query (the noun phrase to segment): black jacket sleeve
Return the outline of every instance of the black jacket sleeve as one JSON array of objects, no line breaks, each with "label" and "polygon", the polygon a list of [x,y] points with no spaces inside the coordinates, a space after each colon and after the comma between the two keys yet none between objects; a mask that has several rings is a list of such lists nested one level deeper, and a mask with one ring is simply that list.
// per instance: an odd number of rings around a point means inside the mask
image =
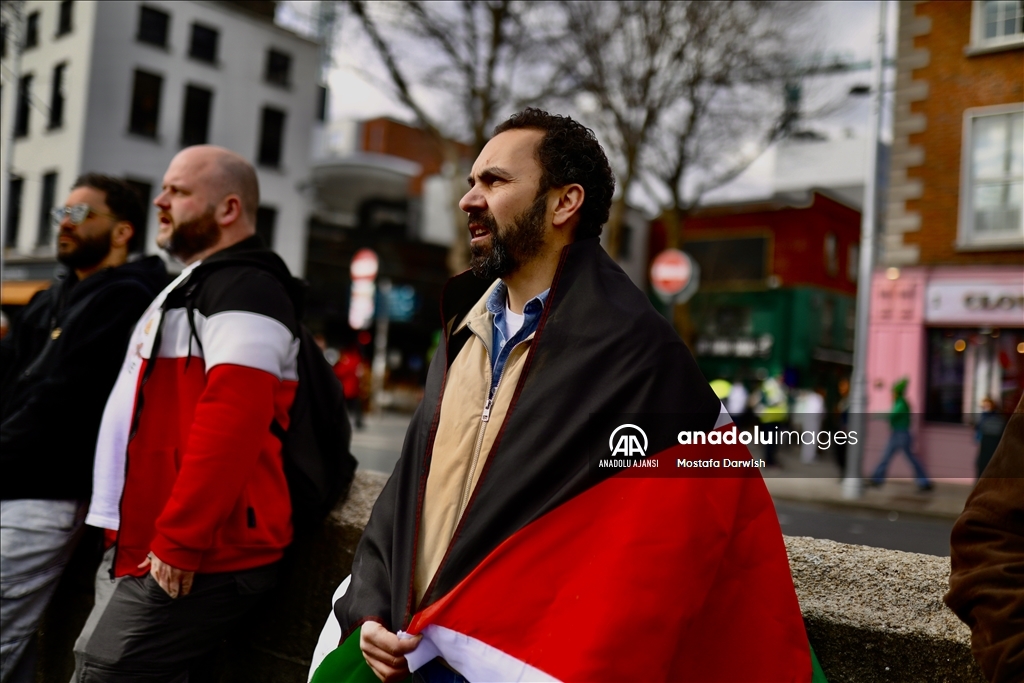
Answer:
[{"label": "black jacket sleeve", "polygon": [[89,303],[87,311],[62,331],[59,339],[48,341],[37,357],[16,380],[23,385],[13,396],[15,403],[9,406],[0,425],[0,466],[3,472],[0,494],[1,498],[87,498],[91,491],[95,442],[106,401],[122,363],[130,334],[138,318],[152,299],[152,291],[130,281],[99,291]]}]

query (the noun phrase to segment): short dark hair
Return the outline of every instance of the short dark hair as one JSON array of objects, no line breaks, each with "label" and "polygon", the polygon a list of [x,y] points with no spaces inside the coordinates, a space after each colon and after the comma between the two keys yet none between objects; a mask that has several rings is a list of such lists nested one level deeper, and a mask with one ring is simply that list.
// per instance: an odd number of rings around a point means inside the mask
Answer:
[{"label": "short dark hair", "polygon": [[117,220],[131,223],[136,235],[141,234],[146,222],[146,209],[138,191],[124,180],[114,177],[98,173],[87,173],[80,176],[75,182],[72,189],[86,186],[105,193],[105,203]]},{"label": "short dark hair", "polygon": [[525,108],[494,128],[494,135],[517,129],[532,129],[544,132],[544,136],[537,148],[537,157],[542,169],[539,192],[576,183],[583,187],[585,195],[583,204],[580,208],[575,240],[599,236],[603,225],[608,221],[615,185],[615,180],[606,155],[592,130],[569,117],[550,113],[536,108]]}]

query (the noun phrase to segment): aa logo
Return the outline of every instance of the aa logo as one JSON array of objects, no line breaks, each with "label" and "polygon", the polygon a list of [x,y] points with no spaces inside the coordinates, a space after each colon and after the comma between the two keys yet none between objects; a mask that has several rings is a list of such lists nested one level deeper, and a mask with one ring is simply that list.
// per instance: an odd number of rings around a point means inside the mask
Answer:
[{"label": "aa logo", "polygon": [[624,424],[614,430],[609,439],[609,447],[612,457],[618,456],[631,457],[645,457],[648,446],[648,438],[644,431],[638,426],[631,424]]}]

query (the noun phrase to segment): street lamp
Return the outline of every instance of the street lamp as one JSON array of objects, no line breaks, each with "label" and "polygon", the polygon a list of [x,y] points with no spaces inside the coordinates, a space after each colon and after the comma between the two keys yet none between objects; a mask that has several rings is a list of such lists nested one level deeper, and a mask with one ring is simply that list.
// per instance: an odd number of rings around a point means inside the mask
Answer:
[{"label": "street lamp", "polygon": [[874,83],[869,131],[868,158],[861,228],[861,243],[859,255],[856,307],[855,342],[850,401],[850,429],[860,436],[856,443],[849,446],[842,488],[843,497],[851,500],[863,496],[863,486],[861,470],[865,440],[867,385],[866,370],[871,283],[875,254],[877,219],[878,143],[883,95],[884,67],[888,5],[887,0],[879,0],[879,25],[873,62]]}]

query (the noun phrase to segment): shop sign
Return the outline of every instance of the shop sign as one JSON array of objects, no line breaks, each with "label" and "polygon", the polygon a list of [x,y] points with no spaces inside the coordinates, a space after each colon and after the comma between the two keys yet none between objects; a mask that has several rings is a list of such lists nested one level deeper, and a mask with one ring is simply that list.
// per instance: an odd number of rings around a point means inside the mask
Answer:
[{"label": "shop sign", "polygon": [[766,333],[756,337],[726,337],[704,336],[698,339],[696,346],[697,356],[712,357],[767,358],[771,356],[774,340],[771,334]]},{"label": "shop sign", "polygon": [[1019,327],[1024,326],[1024,281],[1019,285],[996,284],[990,283],[965,283],[935,282],[928,285],[926,291],[925,321],[929,323],[948,323],[990,325]]}]

